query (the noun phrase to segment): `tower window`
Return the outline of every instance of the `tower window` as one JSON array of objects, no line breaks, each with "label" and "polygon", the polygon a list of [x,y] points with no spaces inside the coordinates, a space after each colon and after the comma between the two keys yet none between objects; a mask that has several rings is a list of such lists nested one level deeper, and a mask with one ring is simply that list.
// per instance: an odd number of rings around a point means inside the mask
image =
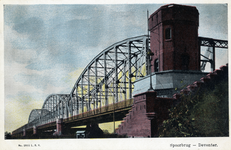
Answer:
[{"label": "tower window", "polygon": [[171,28],[166,28],[165,31],[165,39],[171,39]]},{"label": "tower window", "polygon": [[158,59],[155,59],[154,64],[154,68],[155,72],[158,72],[159,70],[159,63]]}]

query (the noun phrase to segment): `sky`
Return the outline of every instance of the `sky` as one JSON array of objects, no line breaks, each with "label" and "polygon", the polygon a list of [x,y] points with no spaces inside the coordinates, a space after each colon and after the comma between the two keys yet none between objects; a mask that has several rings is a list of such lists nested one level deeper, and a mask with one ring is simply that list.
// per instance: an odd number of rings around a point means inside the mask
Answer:
[{"label": "sky", "polygon": [[[16,129],[27,123],[29,115],[32,109],[41,109],[44,101],[51,94],[69,94],[73,87],[81,72],[94,57],[103,50],[114,43],[128,38],[147,34],[147,10],[152,13],[164,4],[137,4],[91,5],[81,4],[73,5],[69,4],[63,5],[37,5],[4,5],[4,99],[5,131],[11,132]],[[227,5],[223,4],[186,4],[196,6],[199,12],[199,36],[228,40]],[[225,65],[228,61],[228,52],[226,49],[220,50],[216,51],[216,64],[217,68],[222,65]]]}]

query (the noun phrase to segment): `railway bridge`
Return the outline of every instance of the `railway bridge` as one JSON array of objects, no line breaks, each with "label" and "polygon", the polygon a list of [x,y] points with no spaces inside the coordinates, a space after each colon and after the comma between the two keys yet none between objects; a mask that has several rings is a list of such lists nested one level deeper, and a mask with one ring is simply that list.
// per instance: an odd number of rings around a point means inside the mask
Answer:
[{"label": "railway bridge", "polygon": [[[122,120],[133,106],[133,92],[134,88],[139,88],[139,84],[135,84],[141,82],[150,77],[151,89],[153,84],[159,84],[163,87],[164,83],[157,82],[157,76],[161,76],[159,73],[171,70],[185,71],[190,74],[201,73],[205,68],[206,63],[211,63],[211,71],[215,70],[215,48],[228,48],[228,41],[210,38],[200,37],[197,36],[198,24],[198,16],[197,11],[195,14],[192,22],[196,22],[195,24],[188,21],[188,17],[183,16],[179,23],[179,18],[175,18],[165,21],[170,17],[164,13],[162,14],[162,18],[158,18],[166,9],[173,10],[166,13],[175,14],[185,12],[181,15],[187,14],[189,9],[191,14],[191,9],[195,11],[194,7],[174,5],[167,5],[162,7],[149,17],[149,30],[152,36],[145,35],[129,38],[113,44],[100,52],[85,68],[78,78],[69,94],[50,94],[45,100],[41,109],[35,109],[31,111],[28,119],[28,123],[12,132],[12,135],[18,137],[28,134],[35,134],[50,130],[56,130],[55,134],[59,135],[70,132],[74,126],[86,125],[92,122],[100,123],[116,121]],[[204,54],[201,47],[207,47]],[[184,20],[188,28],[184,28],[184,22],[181,21]],[[184,37],[183,33],[188,37],[183,39],[180,37]],[[188,32],[181,32],[181,30],[187,30]],[[176,87],[168,87],[168,88],[176,89]],[[144,86],[149,87],[149,83]],[[168,83],[170,86],[175,84]],[[152,77],[155,77],[155,82]],[[183,28],[179,27],[181,24]],[[194,33],[192,29],[196,31]],[[193,70],[195,72],[189,72]],[[157,90],[155,88],[151,90]]]}]

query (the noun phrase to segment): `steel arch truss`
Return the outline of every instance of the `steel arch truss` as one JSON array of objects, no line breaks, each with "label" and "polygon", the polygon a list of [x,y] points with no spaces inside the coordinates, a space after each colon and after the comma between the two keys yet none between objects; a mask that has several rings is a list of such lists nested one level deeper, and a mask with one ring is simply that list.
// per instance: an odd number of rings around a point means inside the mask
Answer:
[{"label": "steel arch truss", "polygon": [[70,95],[68,94],[51,94],[53,95],[49,95],[44,102],[42,109],[36,109],[32,110],[29,116],[28,123],[27,127],[37,126],[43,124],[53,121],[56,121],[56,119],[61,118],[65,118],[69,117],[69,113],[68,112],[69,108],[68,105],[70,101]]},{"label": "steel arch truss", "polygon": [[42,109],[33,109],[30,114],[29,116],[28,123],[29,123],[35,120],[35,119],[39,119],[40,118],[42,113]]},{"label": "steel arch truss", "polygon": [[[69,106],[70,99],[70,95],[68,94],[53,94],[49,96],[48,96],[44,102],[44,103],[42,107],[42,109],[48,110],[49,112],[49,116],[48,114],[44,115],[46,116],[48,120],[49,119],[56,118],[54,119],[61,118],[65,118],[69,117],[69,112],[68,114],[69,109],[68,104]],[[41,117],[44,118],[44,116]]]},{"label": "steel arch truss", "polygon": [[48,96],[44,102],[42,109],[36,109],[32,110],[29,116],[28,121],[27,128],[44,124],[49,122],[54,121],[59,118],[67,118],[70,116],[76,115],[87,111],[107,105],[111,103],[116,103],[123,100],[132,98],[132,94],[133,84],[136,79],[143,77],[147,74],[146,70],[147,58],[147,49],[149,46],[149,40],[148,36],[141,36],[127,39],[116,43],[107,48],[100,53],[89,63],[80,76],[77,80],[70,94],[53,94]]},{"label": "steel arch truss", "polygon": [[70,104],[71,112],[70,110],[70,115],[74,115],[110,104],[111,103],[116,103],[123,100],[128,99],[132,97],[133,82],[137,79],[146,75],[146,64],[147,58],[146,54],[149,44],[149,40],[148,36],[140,36],[138,37],[130,38],[114,44],[104,50],[100,53],[89,63],[80,76],[77,80],[70,94],[72,100]]}]

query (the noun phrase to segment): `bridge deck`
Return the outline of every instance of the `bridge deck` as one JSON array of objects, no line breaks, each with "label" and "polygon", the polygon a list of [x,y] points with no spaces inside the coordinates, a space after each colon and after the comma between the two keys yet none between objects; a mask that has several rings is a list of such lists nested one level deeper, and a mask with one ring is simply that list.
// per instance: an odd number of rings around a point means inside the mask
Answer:
[{"label": "bridge deck", "polygon": [[[99,108],[73,116],[66,118],[63,119],[63,123],[68,126],[70,127],[73,126],[78,126],[85,125],[90,122],[96,122],[98,123],[109,122],[113,121],[113,113],[115,114],[114,119],[114,121],[117,121],[122,120],[131,108],[133,103],[133,99],[128,99],[114,104],[112,104]],[[56,128],[56,123],[57,122],[53,121],[48,122],[48,123],[36,126],[36,127],[38,130],[45,129],[47,130]],[[34,127],[31,125],[30,126],[27,124],[13,132],[15,134],[23,132],[23,129],[30,130]]]}]

